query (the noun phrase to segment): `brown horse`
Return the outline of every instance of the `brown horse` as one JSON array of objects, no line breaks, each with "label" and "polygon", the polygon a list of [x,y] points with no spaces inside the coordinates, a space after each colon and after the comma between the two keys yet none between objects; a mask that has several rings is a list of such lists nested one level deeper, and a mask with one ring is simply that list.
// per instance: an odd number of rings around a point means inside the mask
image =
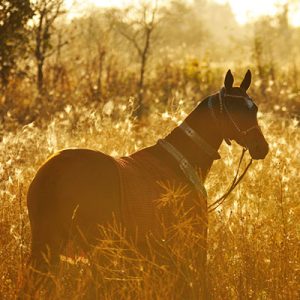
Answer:
[{"label": "brown horse", "polygon": [[[207,205],[205,191],[198,170],[204,180],[214,160],[219,159],[218,149],[224,139],[228,143],[232,140],[248,149],[253,159],[264,159],[268,152],[268,145],[257,123],[257,107],[246,92],[251,82],[251,73],[249,69],[239,87],[233,87],[233,77],[229,69],[225,78],[225,85],[220,92],[208,97],[202,101],[180,126],[175,128],[170,134],[156,144],[121,159],[115,159],[103,153],[85,149],[70,149],[61,151],[50,158],[38,171],[29,188],[28,195],[28,208],[32,234],[31,262],[34,267],[41,270],[45,268],[44,253],[50,254],[50,262],[54,264],[59,261],[59,255],[68,241],[71,228],[77,228],[88,243],[93,243],[97,239],[98,225],[104,225],[112,221],[113,215],[121,222],[131,236],[135,237],[138,244],[142,246],[149,231],[159,236],[160,229],[157,223],[155,202],[160,196],[162,189],[158,182],[172,182],[188,186],[191,191],[187,204],[193,215],[201,214],[203,225],[199,230],[206,236]],[[170,218],[166,207],[165,208],[165,219]],[[203,264],[204,266],[206,253],[203,254]],[[194,205],[197,201],[201,205]]]}]

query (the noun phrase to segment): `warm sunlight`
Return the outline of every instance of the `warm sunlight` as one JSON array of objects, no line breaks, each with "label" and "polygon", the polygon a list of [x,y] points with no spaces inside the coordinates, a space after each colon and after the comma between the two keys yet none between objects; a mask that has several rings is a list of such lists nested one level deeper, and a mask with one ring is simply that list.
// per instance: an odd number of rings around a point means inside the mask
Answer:
[{"label": "warm sunlight", "polygon": [[[287,2],[286,0],[263,0],[265,1],[257,0],[248,1],[232,0],[215,0],[216,2],[223,3],[228,3],[231,7],[237,20],[240,24],[244,24],[253,19],[263,15],[274,15],[278,9],[278,5],[281,5]],[[104,7],[109,7],[113,6],[120,7],[128,5],[140,1],[136,0],[87,0],[83,2],[76,1],[70,0],[66,0],[67,6],[69,8],[71,8],[71,4],[75,2],[75,6],[80,6],[81,11],[85,8],[92,4],[97,6]],[[300,3],[292,3],[292,9],[289,15],[290,17],[290,21],[293,26],[300,26]],[[168,0],[159,0],[160,3],[164,2],[168,2]],[[187,0],[187,2],[192,2],[189,0]]]},{"label": "warm sunlight", "polygon": [[300,299],[299,279],[300,209],[300,0],[0,0],[0,258],[0,299],[175,299]]}]

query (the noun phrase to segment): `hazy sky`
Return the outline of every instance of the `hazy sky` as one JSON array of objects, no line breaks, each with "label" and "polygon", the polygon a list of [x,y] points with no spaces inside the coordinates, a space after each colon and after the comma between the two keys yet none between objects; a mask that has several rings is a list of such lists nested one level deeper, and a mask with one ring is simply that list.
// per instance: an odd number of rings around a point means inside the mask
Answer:
[{"label": "hazy sky", "polygon": [[[276,5],[286,3],[288,0],[215,0],[216,2],[223,3],[229,3],[234,13],[236,18],[239,23],[243,24],[252,19],[253,18],[263,15],[273,15],[276,11]],[[79,10],[81,11],[90,4],[104,7],[117,6],[121,7],[139,1],[137,0],[87,0],[83,1],[77,1],[80,5],[81,9]],[[299,5],[295,5],[291,11],[290,16],[290,22],[295,26],[300,26],[300,1],[297,1]],[[74,0],[65,0],[68,8],[73,1]],[[167,2],[167,0],[161,0],[158,2]]]},{"label": "hazy sky", "polygon": [[[284,4],[288,1],[284,0],[248,0],[250,1],[244,0],[216,0],[216,2],[225,3],[229,3],[234,13],[236,18],[239,23],[243,24],[252,18],[263,15],[272,15],[276,13],[277,9],[276,5],[280,4]],[[290,22],[296,26],[300,26],[300,0],[299,3],[295,6],[290,14]]]}]

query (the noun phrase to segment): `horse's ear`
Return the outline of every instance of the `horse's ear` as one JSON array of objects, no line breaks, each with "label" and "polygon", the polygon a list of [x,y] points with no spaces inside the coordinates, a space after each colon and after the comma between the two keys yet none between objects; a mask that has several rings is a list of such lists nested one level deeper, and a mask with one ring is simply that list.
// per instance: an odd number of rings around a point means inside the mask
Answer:
[{"label": "horse's ear", "polygon": [[247,91],[250,86],[251,82],[252,75],[250,70],[248,70],[240,86],[244,91]]},{"label": "horse's ear", "polygon": [[226,74],[224,82],[224,87],[225,85],[226,90],[230,90],[232,88],[234,80],[233,76],[231,72],[231,70],[228,70]]}]

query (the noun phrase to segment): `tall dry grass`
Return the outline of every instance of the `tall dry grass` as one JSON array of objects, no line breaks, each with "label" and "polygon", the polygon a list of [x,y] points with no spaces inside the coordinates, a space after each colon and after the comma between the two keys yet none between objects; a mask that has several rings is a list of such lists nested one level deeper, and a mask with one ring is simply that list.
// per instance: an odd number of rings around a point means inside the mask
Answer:
[{"label": "tall dry grass", "polygon": [[[244,180],[226,202],[216,211],[209,215],[208,262],[208,273],[209,291],[213,299],[299,299],[300,268],[299,227],[300,215],[299,198],[300,142],[299,125],[297,121],[269,113],[260,113],[259,118],[270,147],[270,152],[265,160],[255,162]],[[163,113],[154,109],[146,120],[138,125],[132,119],[132,106],[120,104],[114,107],[110,104],[85,107],[67,105],[47,122],[37,125],[33,123],[4,134],[0,146],[1,157],[0,166],[1,189],[0,220],[0,299],[14,299],[26,273],[26,262],[30,247],[30,231],[26,206],[26,190],[38,167],[50,155],[60,149],[68,147],[80,147],[96,149],[115,156],[126,155],[151,144],[169,132],[192,108],[181,101],[176,101]],[[101,228],[102,239],[87,259],[79,256],[64,257],[58,275],[52,278],[54,288],[50,296],[35,290],[37,299],[181,299],[184,292],[192,297],[199,287],[198,283],[202,280],[197,257],[197,235],[189,226],[190,220],[186,220],[179,214],[175,242],[167,245],[160,241],[149,242],[150,249],[156,249],[153,244],[158,243],[165,251],[144,257],[135,246],[124,238],[120,227]],[[214,199],[224,191],[233,178],[240,151],[236,144],[231,147],[222,146],[221,151],[223,159],[215,163],[206,182],[209,199]],[[181,198],[182,190],[176,189],[168,193],[171,202],[177,203]],[[167,256],[167,264],[162,263],[161,255]]]}]

